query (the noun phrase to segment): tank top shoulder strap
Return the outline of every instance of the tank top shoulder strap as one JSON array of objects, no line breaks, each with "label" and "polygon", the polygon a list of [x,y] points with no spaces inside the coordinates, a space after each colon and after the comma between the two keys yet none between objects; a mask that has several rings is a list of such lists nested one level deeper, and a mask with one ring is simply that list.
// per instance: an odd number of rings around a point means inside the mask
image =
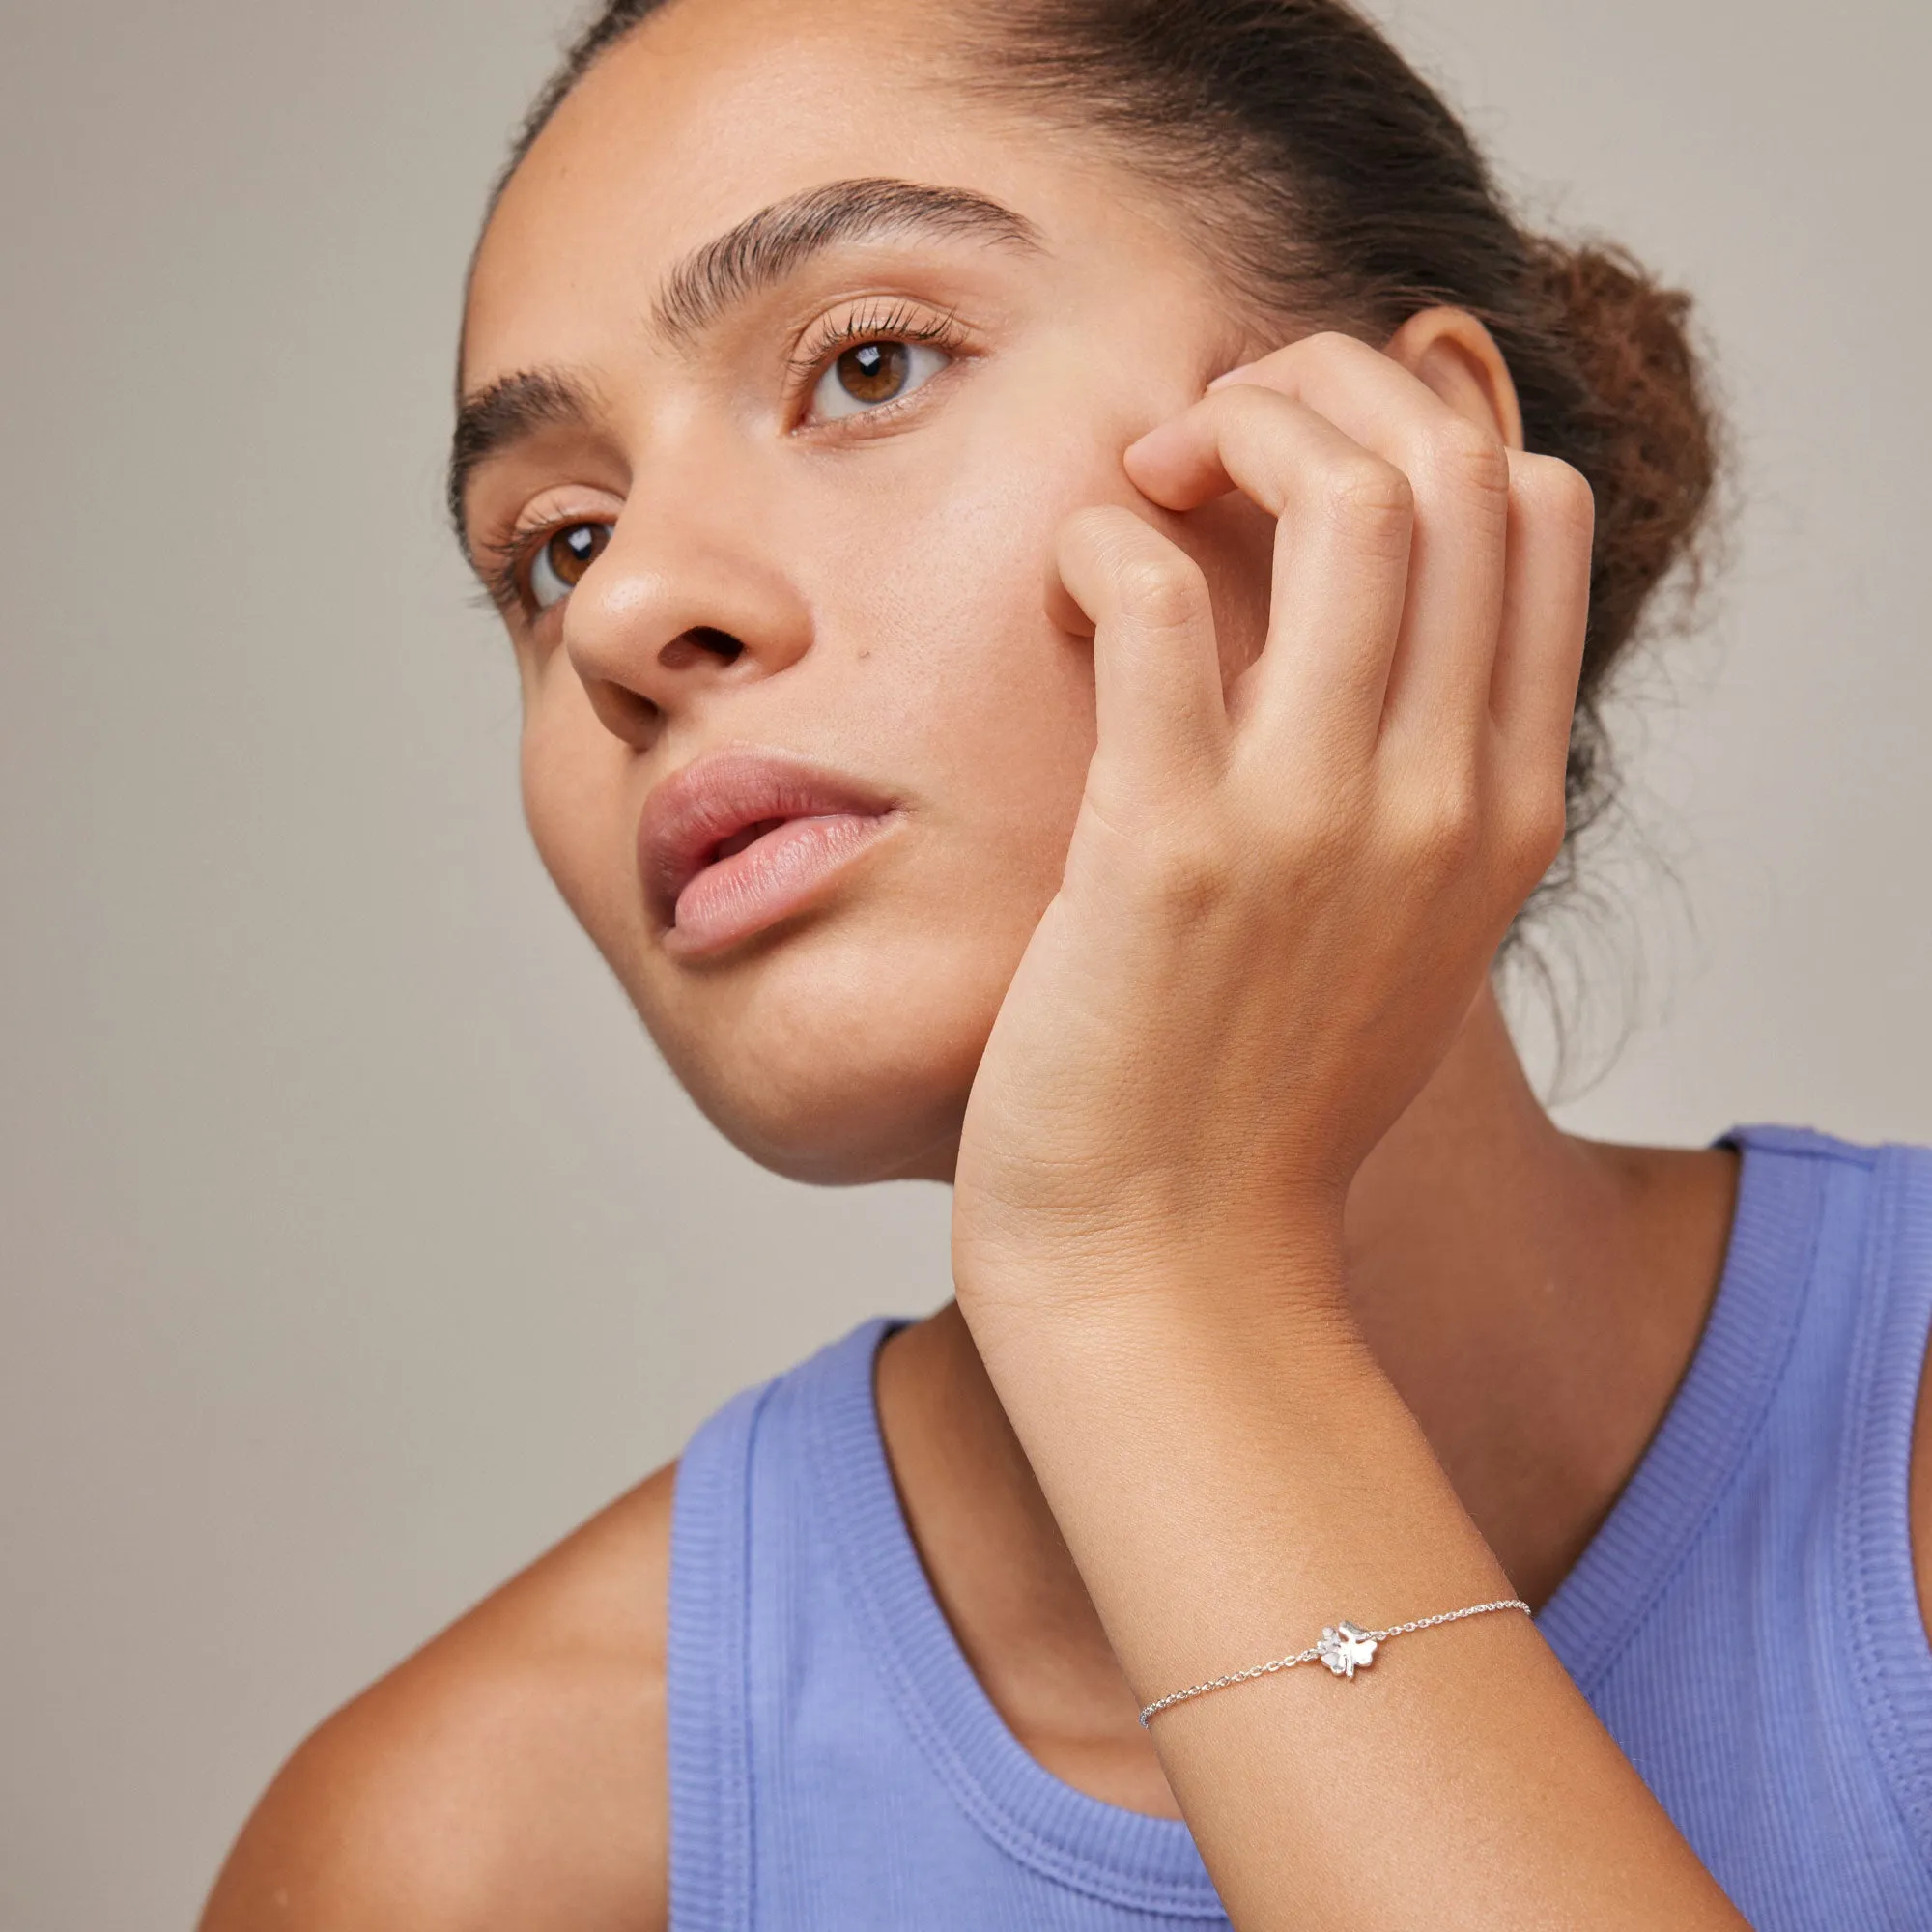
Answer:
[{"label": "tank top shoulder strap", "polygon": [[855,1381],[869,1390],[871,1362],[882,1336],[900,1321],[883,1317],[867,1321],[798,1365],[729,1399],[696,1430],[679,1459],[672,1512],[667,1637],[667,1695],[669,1923],[672,1932],[748,1932],[769,1921],[773,1901],[757,1899],[760,1729],[758,1668],[771,1669],[773,1612],[790,1609],[816,1538],[809,1478],[821,1411]]},{"label": "tank top shoulder strap", "polygon": [[1755,1926],[1932,1925],[1932,1653],[1918,1599],[1909,1495],[1915,1419],[1932,1322],[1932,1151],[1861,1146],[1802,1128],[1749,1125],[1724,1136],[1744,1154],[1736,1214],[1721,1279],[1696,1350],[1654,1438],[1598,1533],[1537,1620],[1579,1687],[1701,1857]]},{"label": "tank top shoulder strap", "polygon": [[732,1398],[695,1433],[679,1463],[672,1514],[667,1667],[670,1932],[955,1932],[1019,1924],[1061,1932],[1153,1932],[1227,1922],[1185,1824],[1118,1807],[1064,1783],[1029,1755],[981,1690],[934,1596],[900,1509],[879,1428],[871,1377],[878,1345],[897,1321],[868,1321],[782,1376]]},{"label": "tank top shoulder strap", "polygon": [[1847,1631],[1870,1732],[1897,1804],[1932,1874],[1932,1654],[1920,1604],[1912,1536],[1910,1486],[1920,1388],[1932,1335],[1932,1148],[1889,1145],[1877,1151],[1852,1362],[1842,1421]]},{"label": "tank top shoulder strap", "polygon": [[744,1673],[748,1605],[749,1466],[755,1431],[777,1384],[776,1380],[739,1392],[699,1426],[680,1456],[674,1486],[667,1635],[667,1691],[669,1924],[680,1932],[746,1932],[751,1924],[751,1776],[746,1755],[748,1689]]}]

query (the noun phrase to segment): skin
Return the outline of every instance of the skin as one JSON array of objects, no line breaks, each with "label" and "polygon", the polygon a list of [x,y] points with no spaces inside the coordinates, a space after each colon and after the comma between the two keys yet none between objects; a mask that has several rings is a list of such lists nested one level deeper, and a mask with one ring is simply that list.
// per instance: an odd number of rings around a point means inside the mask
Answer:
[{"label": "skin", "polygon": [[[1716,1291],[1735,1196],[1732,1154],[1597,1146],[1561,1134],[1528,1090],[1486,980],[1489,955],[1552,850],[1589,515],[1563,467],[1524,458],[1509,375],[1481,326],[1454,310],[1419,316],[1381,354],[1235,312],[1172,211],[1122,167],[952,97],[933,78],[928,10],[719,0],[665,13],[586,78],[513,178],[479,248],[465,322],[463,392],[532,367],[578,371],[598,403],[480,469],[464,506],[479,557],[514,525],[605,521],[610,540],[560,605],[507,616],[523,687],[525,809],[543,860],[681,1079],[733,1143],[776,1171],[829,1183],[921,1176],[953,1182],[954,1302],[880,1351],[878,1408],[909,1524],[954,1634],[1007,1724],[1048,1770],[1099,1799],[1189,1821],[1238,1927],[1295,1925],[1740,1924],[1522,1617],[1488,1616],[1397,1648],[1341,1698],[1322,1672],[1293,1672],[1136,1723],[1137,1706],[1358,1605],[1373,1622],[1515,1593],[1540,1605],[1590,1541],[1669,1405]],[[623,1497],[321,1727],[263,1798],[214,1888],[204,1927],[642,1927],[665,1924],[664,1610],[670,1467]],[[631,837],[651,784],[727,740],[798,750],[882,784],[904,819],[805,912],[713,960],[672,959],[639,892]],[[886,178],[971,188],[1024,214],[1040,247],[915,234],[835,250],[680,345],[640,322],[672,263],[757,210],[826,183]],[[782,372],[815,321],[957,314],[956,358],[876,422],[809,423]],[[1932,1613],[1932,1423],[1922,1403],[1911,1494],[1922,1598]],[[1385,1825],[1369,1851],[1310,1822],[1371,1782]],[[1347,1511],[1315,1479],[1339,1459],[1358,1480]]]}]

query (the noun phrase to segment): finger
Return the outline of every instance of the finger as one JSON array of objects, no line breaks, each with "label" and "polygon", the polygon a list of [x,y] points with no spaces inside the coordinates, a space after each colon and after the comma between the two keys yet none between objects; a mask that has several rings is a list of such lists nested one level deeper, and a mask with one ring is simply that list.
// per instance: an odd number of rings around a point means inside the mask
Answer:
[{"label": "finger", "polygon": [[1153,796],[1192,784],[1221,762],[1229,733],[1210,599],[1205,577],[1192,557],[1128,509],[1102,505],[1078,511],[1060,527],[1055,559],[1063,585],[1094,626],[1094,672],[1098,751],[1115,770],[1146,780]]},{"label": "finger", "polygon": [[1417,495],[1416,533],[1402,634],[1391,668],[1384,715],[1384,732],[1440,742],[1444,737],[1467,743],[1488,722],[1488,706],[1506,587],[1510,493],[1509,455],[1499,440],[1452,412],[1429,434],[1429,453],[1408,472]]},{"label": "finger", "polygon": [[1286,724],[1303,732],[1332,728],[1373,743],[1403,616],[1414,502],[1406,477],[1315,411],[1270,388],[1240,384],[1212,393],[1135,444],[1126,456],[1129,476],[1154,502],[1183,512],[1236,488],[1276,518],[1268,628],[1262,654],[1240,678],[1235,711],[1268,736]]},{"label": "finger", "polygon": [[1277,518],[1293,505],[1314,501],[1319,485],[1311,489],[1310,476],[1367,464],[1381,471],[1391,468],[1329,418],[1282,390],[1262,383],[1218,388],[1130,444],[1122,461],[1137,487],[1167,509],[1183,512],[1237,489]]},{"label": "finger", "polygon": [[1492,804],[1493,853],[1519,902],[1532,892],[1560,853],[1567,831],[1569,749],[1588,620],[1594,505],[1588,484],[1573,468],[1552,459],[1517,454],[1512,457],[1510,567],[1490,701],[1492,724],[1484,791]]},{"label": "finger", "polygon": [[1513,754],[1559,771],[1566,759],[1587,627],[1594,527],[1594,499],[1588,483],[1573,467],[1551,458],[1517,453],[1512,456],[1508,575],[1489,707]]},{"label": "finger", "polygon": [[1471,737],[1487,707],[1503,594],[1508,519],[1509,455],[1495,433],[1463,414],[1394,359],[1349,336],[1322,333],[1306,337],[1220,379],[1219,385],[1264,384],[1317,411],[1350,437],[1403,471],[1415,493],[1416,516],[1404,624],[1389,676],[1383,727],[1439,740],[1445,731]]},{"label": "finger", "polygon": [[1208,395],[1240,384],[1265,386],[1313,406],[1357,440],[1391,459],[1412,446],[1418,420],[1425,423],[1458,413],[1415,375],[1392,357],[1354,337],[1331,330],[1314,332],[1214,379],[1206,386]]}]

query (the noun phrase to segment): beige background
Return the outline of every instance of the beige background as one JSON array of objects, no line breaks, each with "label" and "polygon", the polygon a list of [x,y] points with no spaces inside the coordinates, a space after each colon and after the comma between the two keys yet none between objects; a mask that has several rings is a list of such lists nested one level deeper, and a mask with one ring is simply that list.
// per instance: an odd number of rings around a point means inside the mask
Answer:
[{"label": "beige background", "polygon": [[[946,1293],[946,1195],[931,1185],[842,1196],[780,1183],[729,1151],[674,1089],[529,853],[514,795],[516,700],[505,645],[468,597],[437,499],[458,279],[486,179],[564,23],[551,0],[170,0],[162,6],[9,0],[0,20],[0,197],[8,336],[0,384],[0,1929],[107,1932],[185,1924],[247,1804],[298,1735],[338,1701],[674,1447],[715,1403],[876,1310],[924,1310]],[[1587,956],[1613,1016],[1631,958],[1646,962],[1639,1030],[1574,1121],[1605,1133],[1695,1142],[1745,1117],[1814,1122],[1858,1137],[1932,1136],[1925,830],[1932,823],[1924,468],[1932,427],[1924,192],[1932,168],[1932,14],[1918,0],[1412,0],[1393,10],[1406,44],[1449,84],[1534,207],[1622,236],[1701,293],[1744,454],[1739,553],[1711,634],[1645,680],[1638,824],[1679,884],[1631,838],[1605,876],[1627,910]]]}]

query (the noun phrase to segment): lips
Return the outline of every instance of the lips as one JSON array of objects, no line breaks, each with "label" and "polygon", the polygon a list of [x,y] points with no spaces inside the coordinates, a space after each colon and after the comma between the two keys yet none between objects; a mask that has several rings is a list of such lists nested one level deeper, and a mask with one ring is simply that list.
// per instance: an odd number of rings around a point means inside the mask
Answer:
[{"label": "lips", "polygon": [[[649,908],[672,952],[688,954],[708,950],[757,929],[803,901],[823,874],[895,816],[895,802],[863,781],[795,754],[749,746],[727,746],[703,754],[655,785],[646,800],[638,828],[638,863]],[[684,906],[687,890],[704,874],[711,874]]]}]

